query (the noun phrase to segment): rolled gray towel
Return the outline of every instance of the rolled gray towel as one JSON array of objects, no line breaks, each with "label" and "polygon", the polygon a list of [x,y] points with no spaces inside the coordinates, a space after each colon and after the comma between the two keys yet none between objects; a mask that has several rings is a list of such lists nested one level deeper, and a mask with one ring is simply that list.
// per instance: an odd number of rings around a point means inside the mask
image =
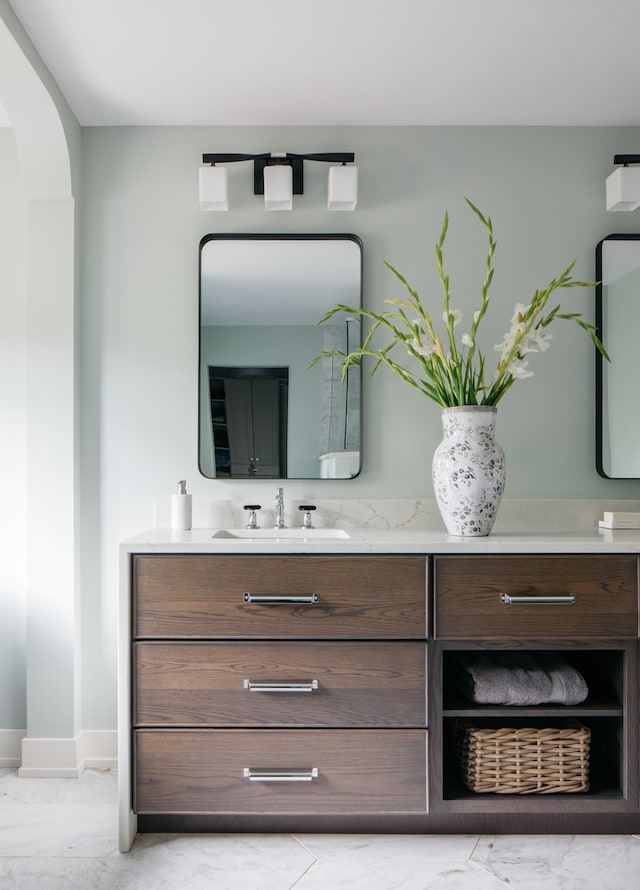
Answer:
[{"label": "rolled gray towel", "polygon": [[517,653],[496,652],[490,653],[457,653],[456,658],[459,668],[459,684],[470,699],[477,703],[521,706],[554,703],[568,705],[577,704],[584,700],[588,693],[587,685],[581,674],[555,653]]},{"label": "rolled gray towel", "polygon": [[534,656],[539,666],[550,678],[552,685],[552,689],[549,703],[559,703],[565,705],[576,705],[584,701],[588,695],[588,686],[582,674],[568,663],[565,659],[553,652],[542,652]]},{"label": "rolled gray towel", "polygon": [[552,691],[552,680],[540,669],[530,655],[522,653],[513,654],[509,653],[465,653],[457,656],[458,661],[465,670],[461,680],[464,690],[472,700],[478,703],[510,705],[535,705],[548,701]]}]

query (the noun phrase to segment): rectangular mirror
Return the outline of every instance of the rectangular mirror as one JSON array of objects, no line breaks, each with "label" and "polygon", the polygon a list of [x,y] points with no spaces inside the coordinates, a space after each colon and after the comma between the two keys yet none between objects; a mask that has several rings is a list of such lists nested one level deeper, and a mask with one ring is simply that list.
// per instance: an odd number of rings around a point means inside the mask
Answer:
[{"label": "rectangular mirror", "polygon": [[597,419],[596,462],[598,473],[607,478],[631,479],[640,478],[640,411],[637,400],[638,352],[637,333],[640,329],[640,234],[615,234],[605,237],[596,247],[596,322],[598,333],[611,360],[607,363],[597,352],[596,379],[596,415]]},{"label": "rectangular mirror", "polygon": [[323,351],[350,351],[361,344],[360,324],[353,318],[317,325],[321,318],[338,303],[362,306],[362,244],[355,235],[271,235],[209,234],[200,241],[199,432],[199,469],[206,478],[349,479],[359,474],[361,463],[361,369],[353,368],[344,384],[340,379],[342,361],[325,358],[309,369],[310,362]]}]

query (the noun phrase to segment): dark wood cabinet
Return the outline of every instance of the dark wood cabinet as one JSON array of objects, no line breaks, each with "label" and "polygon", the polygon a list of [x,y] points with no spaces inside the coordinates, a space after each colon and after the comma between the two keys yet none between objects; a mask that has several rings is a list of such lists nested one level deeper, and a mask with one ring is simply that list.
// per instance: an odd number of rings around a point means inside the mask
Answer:
[{"label": "dark wood cabinet", "polygon": [[185,642],[137,642],[133,648],[136,680],[135,721],[136,726],[170,726],[255,727],[422,727],[426,726],[425,679],[426,644],[417,641],[387,642],[377,640],[364,642]]},{"label": "dark wood cabinet", "polygon": [[426,557],[362,556],[307,556],[209,555],[182,556],[160,555],[140,555],[133,558],[135,638],[283,639],[425,639],[427,632]]},{"label": "dark wood cabinet", "polygon": [[133,557],[133,713],[132,732],[134,808],[140,816],[294,814],[352,815],[425,814],[427,805],[427,753],[426,688],[428,563],[426,556],[270,556],[190,555],[137,555]]},{"label": "dark wood cabinet", "polygon": [[424,813],[426,806],[426,735],[420,730],[237,730],[137,730],[134,742],[136,761],[135,806],[139,813],[173,813],[298,814]]},{"label": "dark wood cabinet", "polygon": [[[440,693],[430,708],[431,811],[436,813],[537,815],[549,817],[639,813],[638,745],[638,608],[637,559],[632,556],[559,555],[493,556],[437,556],[433,559],[434,639],[430,646],[429,677]],[[587,790],[583,792],[544,794],[473,793],[465,785],[459,750],[461,728],[468,724],[476,728],[585,726],[591,731]],[[509,705],[477,703],[460,680],[460,655],[494,654],[518,656],[521,652],[533,657],[553,653],[583,677],[589,690],[586,699],[578,704]],[[599,830],[603,823],[594,819],[589,830]]]},{"label": "dark wood cabinet", "polygon": [[[430,719],[431,811],[445,813],[584,814],[638,813],[638,770],[636,753],[638,746],[638,665],[637,642],[628,640],[594,642],[586,640],[563,641],[550,650],[548,641],[527,640],[527,652],[554,652],[579,669],[589,688],[587,699],[576,705],[548,704],[520,706],[475,703],[461,693],[456,681],[455,654],[477,652],[479,644],[472,641],[436,643],[431,647],[430,671],[432,679],[440,683],[443,694],[441,704],[432,708]],[[543,728],[581,725],[591,730],[587,791],[577,793],[533,794],[479,794],[469,790],[464,783],[459,752],[459,728],[466,723],[478,728],[519,727]],[[495,641],[485,641],[482,652],[489,652],[498,645]]]},{"label": "dark wood cabinet", "polygon": [[638,633],[637,560],[632,556],[595,555],[565,556],[552,555],[528,556],[438,556],[434,558],[434,636],[439,639],[561,638],[586,636],[590,638],[635,637]]},{"label": "dark wood cabinet", "polygon": [[[126,652],[130,671],[123,715],[122,850],[137,828],[143,831],[299,831],[613,833],[640,832],[638,593],[637,556],[609,554],[289,554],[133,553],[129,555]],[[590,729],[588,791],[549,794],[479,793],[468,789],[461,770],[460,727],[545,727],[577,723]],[[559,655],[583,676],[589,693],[579,704],[500,705],[475,702],[460,682],[460,656],[482,653]]]}]

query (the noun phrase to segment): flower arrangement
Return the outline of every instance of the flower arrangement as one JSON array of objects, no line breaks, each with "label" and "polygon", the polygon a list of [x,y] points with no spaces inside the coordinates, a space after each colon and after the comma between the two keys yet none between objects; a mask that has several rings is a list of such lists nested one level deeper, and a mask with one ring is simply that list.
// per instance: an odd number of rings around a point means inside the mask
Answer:
[{"label": "flower arrangement", "polygon": [[[440,335],[429,312],[424,306],[417,292],[392,265],[384,263],[408,291],[406,299],[388,299],[384,301],[395,307],[394,311],[379,313],[362,308],[354,308],[339,304],[324,316],[320,324],[341,311],[357,317],[370,319],[372,323],[361,347],[351,353],[323,352],[312,364],[324,357],[340,357],[343,362],[342,373],[343,381],[350,366],[360,364],[363,356],[370,356],[376,359],[371,375],[383,364],[416,389],[444,408],[466,405],[497,405],[516,380],[534,376],[528,365],[528,353],[546,351],[553,335],[547,329],[558,319],[573,321],[586,331],[602,355],[609,360],[594,326],[584,321],[580,313],[561,313],[559,304],[548,310],[549,299],[557,289],[594,286],[572,279],[575,260],[543,289],[536,290],[528,304],[517,303],[509,328],[502,341],[494,347],[501,354],[491,379],[486,376],[486,358],[477,343],[478,330],[490,304],[489,292],[494,273],[493,259],[496,246],[491,218],[486,216],[469,200],[464,199],[488,232],[488,247],[485,278],[481,290],[480,307],[474,312],[471,327],[456,340],[456,329],[462,320],[462,311],[451,307],[450,279],[443,266],[443,250],[449,222],[447,212],[435,250],[438,275],[444,294],[444,334]],[[410,370],[390,353],[399,345],[419,364],[419,373]],[[373,348],[372,341],[381,328],[391,333],[391,342],[380,348]]]}]

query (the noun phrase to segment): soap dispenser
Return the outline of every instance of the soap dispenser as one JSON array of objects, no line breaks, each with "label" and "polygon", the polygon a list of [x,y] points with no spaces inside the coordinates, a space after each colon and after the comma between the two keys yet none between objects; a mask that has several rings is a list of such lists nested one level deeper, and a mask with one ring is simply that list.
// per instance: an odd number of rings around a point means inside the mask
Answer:
[{"label": "soap dispenser", "polygon": [[181,480],[178,484],[178,489],[177,493],[172,495],[171,512],[171,525],[173,530],[190,530],[192,523],[192,498],[191,494],[187,494],[185,480]]}]

